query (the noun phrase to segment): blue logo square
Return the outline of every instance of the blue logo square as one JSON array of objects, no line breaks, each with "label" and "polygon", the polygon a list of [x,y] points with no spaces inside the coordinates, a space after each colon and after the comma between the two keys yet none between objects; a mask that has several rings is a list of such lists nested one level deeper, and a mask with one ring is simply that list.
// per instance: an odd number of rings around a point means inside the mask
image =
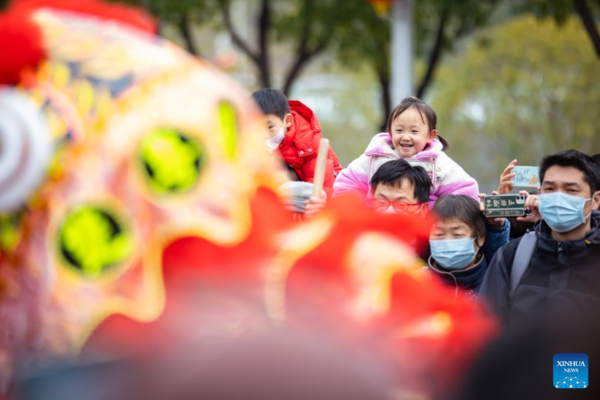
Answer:
[{"label": "blue logo square", "polygon": [[553,362],[553,387],[561,389],[583,389],[589,387],[588,374],[588,356],[583,353],[558,353],[554,355]]}]

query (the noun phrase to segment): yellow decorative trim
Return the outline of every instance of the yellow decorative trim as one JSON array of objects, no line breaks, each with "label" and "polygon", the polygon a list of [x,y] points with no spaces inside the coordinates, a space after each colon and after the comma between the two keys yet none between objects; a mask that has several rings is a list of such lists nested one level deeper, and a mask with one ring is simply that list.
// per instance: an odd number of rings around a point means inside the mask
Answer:
[{"label": "yellow decorative trim", "polygon": [[282,234],[281,241],[281,249],[275,257],[272,264],[268,269],[266,273],[264,295],[265,304],[269,317],[277,321],[284,322],[286,315],[285,308],[286,286],[288,274],[295,263],[303,256],[313,250],[322,243],[328,237],[335,222],[331,216],[327,214],[323,214],[299,225],[289,231]]}]

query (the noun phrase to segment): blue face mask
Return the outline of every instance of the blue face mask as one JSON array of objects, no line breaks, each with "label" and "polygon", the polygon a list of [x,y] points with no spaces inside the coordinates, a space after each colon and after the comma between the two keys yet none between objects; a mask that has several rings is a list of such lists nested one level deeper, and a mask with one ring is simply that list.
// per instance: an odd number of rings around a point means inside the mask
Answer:
[{"label": "blue face mask", "polygon": [[570,231],[585,223],[589,216],[583,216],[585,203],[592,198],[587,199],[580,197],[559,192],[554,193],[542,194],[539,197],[539,209],[543,219],[553,231],[561,233]]},{"label": "blue face mask", "polygon": [[431,240],[430,241],[431,255],[438,264],[446,269],[453,270],[458,270],[466,267],[475,259],[476,253],[474,246],[475,238],[468,238],[464,239]]}]

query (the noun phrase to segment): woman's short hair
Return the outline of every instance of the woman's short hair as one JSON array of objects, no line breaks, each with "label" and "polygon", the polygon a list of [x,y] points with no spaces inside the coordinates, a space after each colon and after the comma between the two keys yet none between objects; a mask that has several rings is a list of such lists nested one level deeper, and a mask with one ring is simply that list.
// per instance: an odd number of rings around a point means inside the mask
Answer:
[{"label": "woman's short hair", "polygon": [[481,211],[479,202],[471,197],[464,195],[445,195],[438,200],[432,210],[436,218],[442,220],[458,219],[468,225],[474,232],[476,238],[485,238],[487,233],[486,228],[486,222],[485,217]]}]

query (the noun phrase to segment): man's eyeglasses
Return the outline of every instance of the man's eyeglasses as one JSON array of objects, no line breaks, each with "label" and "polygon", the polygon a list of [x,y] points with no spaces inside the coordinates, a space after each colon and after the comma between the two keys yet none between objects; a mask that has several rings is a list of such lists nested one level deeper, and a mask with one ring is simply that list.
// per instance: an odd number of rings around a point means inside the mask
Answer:
[{"label": "man's eyeglasses", "polygon": [[391,205],[394,211],[405,214],[414,215],[419,213],[423,208],[426,203],[409,203],[401,201],[390,201],[382,199],[374,199],[374,206],[377,210],[382,211],[388,210]]}]

